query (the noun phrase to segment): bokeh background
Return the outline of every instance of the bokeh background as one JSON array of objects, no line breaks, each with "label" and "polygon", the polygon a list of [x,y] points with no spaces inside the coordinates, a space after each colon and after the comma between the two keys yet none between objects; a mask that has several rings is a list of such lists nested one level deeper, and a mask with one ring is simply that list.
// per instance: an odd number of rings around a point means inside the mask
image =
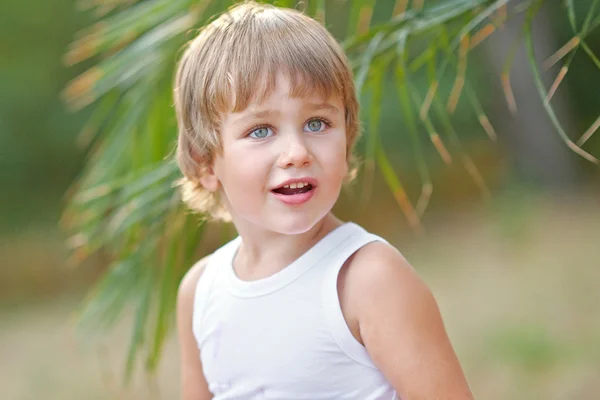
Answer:
[{"label": "bokeh background", "polygon": [[[424,235],[412,231],[380,176],[376,174],[371,195],[365,196],[359,181],[346,190],[335,210],[342,219],[352,219],[396,245],[430,285],[439,302],[449,333],[477,399],[599,399],[600,391],[600,169],[570,152],[553,129],[536,92],[521,48],[511,74],[518,110],[514,116],[508,111],[498,75],[512,41],[518,34],[518,21],[513,21],[478,48],[468,74],[498,134],[498,143],[492,143],[478,125],[475,116],[459,110],[453,119],[459,135],[490,189],[491,197],[486,199],[459,165],[445,166],[432,148],[426,155],[432,172],[434,190],[431,204],[423,219]],[[117,328],[109,332],[75,329],[73,321],[81,302],[108,263],[101,253],[79,265],[70,264],[65,232],[58,223],[71,185],[81,170],[87,150],[77,137],[94,106],[72,112],[60,95],[67,83],[95,61],[66,68],[62,59],[76,32],[92,23],[92,12],[78,9],[74,0],[39,1],[2,3],[0,23],[0,398],[10,400],[43,399],[172,399],[178,397],[177,349],[173,334],[169,337],[158,372],[148,376],[139,367],[130,386],[123,387],[123,373],[131,323],[127,312]],[[552,103],[572,138],[576,139],[597,119],[600,109],[600,72],[583,53],[578,55]],[[418,196],[420,185],[411,149],[398,121],[398,98],[392,91],[384,93],[380,130],[391,160],[413,200]],[[549,1],[535,25],[536,50],[543,61],[572,37],[560,1]],[[586,142],[585,149],[600,158],[600,134]],[[586,40],[592,50],[600,55],[600,28]],[[552,68],[546,75],[548,88],[558,70]],[[368,92],[362,99],[364,105],[370,101]]]}]

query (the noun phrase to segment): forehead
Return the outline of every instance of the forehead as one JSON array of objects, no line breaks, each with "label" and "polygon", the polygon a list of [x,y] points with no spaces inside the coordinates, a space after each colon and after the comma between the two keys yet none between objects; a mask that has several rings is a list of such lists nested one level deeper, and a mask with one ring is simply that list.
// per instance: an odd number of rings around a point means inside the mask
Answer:
[{"label": "forehead", "polygon": [[329,88],[320,87],[319,83],[301,76],[293,76],[279,71],[275,76],[270,79],[263,77],[257,84],[255,94],[250,100],[247,107],[259,107],[269,103],[277,102],[285,99],[289,99],[308,104],[323,104],[332,101],[341,100],[341,94],[335,92]]},{"label": "forehead", "polygon": [[272,89],[267,91],[263,88],[260,96],[254,96],[248,103],[246,107],[240,110],[235,110],[231,109],[222,115],[222,123],[229,124],[229,123],[238,124],[265,118],[277,117],[283,114],[290,113],[294,114],[307,112],[324,113],[331,116],[333,119],[337,115],[344,115],[344,104],[341,96],[337,94],[326,96],[316,91],[304,93],[295,92],[291,79],[284,74],[279,74],[276,78]]},{"label": "forehead", "polygon": [[276,108],[281,104],[293,102],[304,107],[319,109],[329,108],[333,111],[339,111],[343,109],[343,100],[341,91],[334,90],[332,86],[325,86],[320,83],[305,76],[279,71],[273,75],[264,74],[255,82],[249,96],[244,93],[235,90],[237,86],[234,81],[230,86],[229,105],[225,111],[233,113],[239,113],[246,110],[255,111],[266,108]]}]

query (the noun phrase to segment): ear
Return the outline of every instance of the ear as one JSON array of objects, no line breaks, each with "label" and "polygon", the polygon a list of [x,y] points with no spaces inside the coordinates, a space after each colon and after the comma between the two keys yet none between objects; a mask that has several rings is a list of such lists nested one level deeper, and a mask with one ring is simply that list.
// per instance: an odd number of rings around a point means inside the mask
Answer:
[{"label": "ear", "polygon": [[190,150],[190,154],[192,158],[197,164],[199,167],[198,176],[198,180],[203,187],[207,190],[211,192],[216,192],[219,187],[219,182],[215,172],[214,165],[214,160],[208,162],[207,158],[202,157],[191,149]]},{"label": "ear", "polygon": [[203,168],[200,174],[199,180],[203,187],[207,190],[211,192],[216,192],[219,187],[219,181],[212,165],[210,165]]}]

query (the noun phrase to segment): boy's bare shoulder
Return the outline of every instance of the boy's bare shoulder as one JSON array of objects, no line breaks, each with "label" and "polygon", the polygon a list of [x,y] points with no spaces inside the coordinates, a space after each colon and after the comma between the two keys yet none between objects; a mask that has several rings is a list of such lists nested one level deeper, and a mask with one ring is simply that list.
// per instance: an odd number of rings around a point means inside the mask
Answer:
[{"label": "boy's bare shoulder", "polygon": [[353,286],[359,292],[376,292],[394,287],[394,291],[400,291],[406,296],[405,300],[416,300],[430,291],[414,269],[399,251],[391,245],[383,242],[372,242],[358,250],[349,261],[346,279],[348,284]]},{"label": "boy's bare shoulder", "polygon": [[209,260],[211,255],[207,255],[195,263],[185,274],[180,283],[178,291],[178,304],[183,307],[192,305],[194,300],[197,284]]},{"label": "boy's bare shoulder", "polygon": [[[414,272],[413,268],[399,251],[393,246],[387,243],[378,241],[374,241],[363,246],[353,255],[351,261],[353,269],[361,270],[364,269],[371,274],[374,272],[380,272],[386,274],[386,271],[399,268],[403,269],[407,269],[406,273]],[[372,270],[376,267],[377,271]]]},{"label": "boy's bare shoulder", "polygon": [[373,242],[358,250],[350,261],[343,284],[347,308],[354,324],[358,329],[361,340],[374,363],[394,387],[401,398],[438,399],[444,398],[461,399],[473,399],[472,395],[445,329],[438,305],[430,289],[406,260],[395,248],[385,243]]}]

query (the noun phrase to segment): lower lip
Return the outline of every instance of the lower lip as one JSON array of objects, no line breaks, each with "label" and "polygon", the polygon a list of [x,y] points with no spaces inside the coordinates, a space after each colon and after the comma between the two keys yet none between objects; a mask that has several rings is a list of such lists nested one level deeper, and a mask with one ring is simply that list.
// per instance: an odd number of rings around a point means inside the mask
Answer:
[{"label": "lower lip", "polygon": [[316,188],[313,188],[307,192],[291,195],[286,195],[274,192],[271,192],[274,196],[285,204],[290,205],[299,205],[303,204],[307,202],[311,199],[314,194]]}]

